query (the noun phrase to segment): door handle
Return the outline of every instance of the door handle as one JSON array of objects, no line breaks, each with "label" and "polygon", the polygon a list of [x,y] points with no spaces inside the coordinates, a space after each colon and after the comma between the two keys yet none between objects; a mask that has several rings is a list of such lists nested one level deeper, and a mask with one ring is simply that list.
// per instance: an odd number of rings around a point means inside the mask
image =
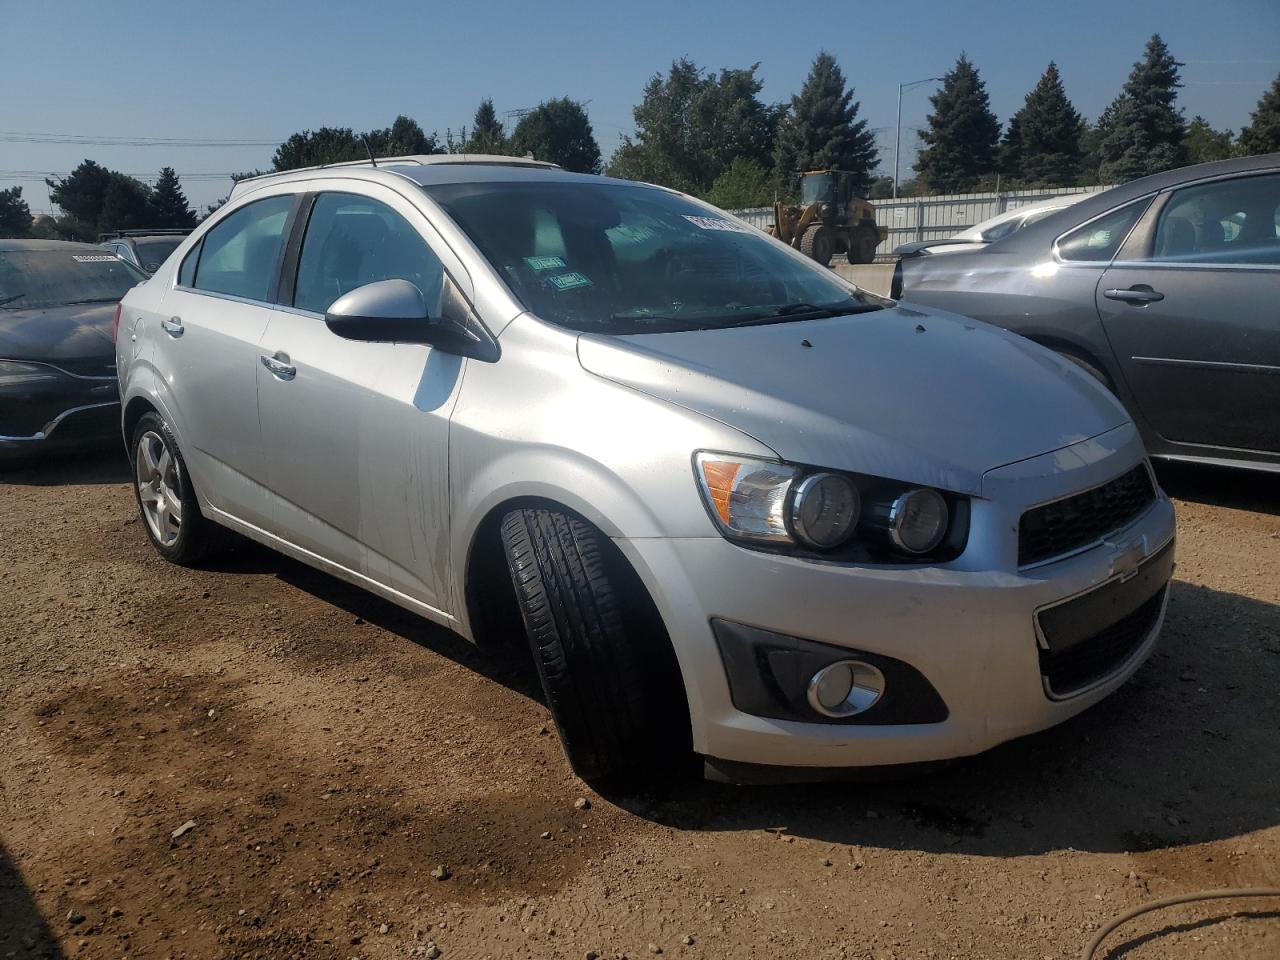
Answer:
[{"label": "door handle", "polygon": [[182,336],[184,332],[184,327],[180,317],[176,316],[169,319],[162,319],[160,322],[162,329],[173,338],[178,338]]},{"label": "door handle", "polygon": [[285,381],[292,381],[296,375],[296,367],[290,364],[287,354],[278,351],[274,356],[261,355],[260,359],[263,366],[267,368],[276,378]]},{"label": "door handle", "polygon": [[1164,300],[1164,295],[1145,285],[1136,285],[1127,289],[1120,289],[1116,288],[1105,290],[1104,296],[1110,299],[1139,305]]}]

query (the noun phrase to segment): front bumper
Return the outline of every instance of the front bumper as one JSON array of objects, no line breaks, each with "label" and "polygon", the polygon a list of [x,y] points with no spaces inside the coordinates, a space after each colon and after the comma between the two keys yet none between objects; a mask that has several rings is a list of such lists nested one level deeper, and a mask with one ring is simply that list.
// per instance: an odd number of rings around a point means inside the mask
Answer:
[{"label": "front bumper", "polygon": [[9,387],[0,384],[0,455],[18,455],[53,449],[69,449],[120,438],[120,405],[117,379],[113,376],[81,376],[49,365],[39,364],[46,375]]},{"label": "front bumper", "polygon": [[[973,500],[970,539],[963,555],[950,563],[928,567],[874,567],[820,562],[746,550],[719,538],[622,540],[617,542],[646,582],[664,618],[682,666],[691,714],[695,749],[706,756],[740,763],[824,767],[917,763],[969,755],[1064,721],[1111,693],[1127,680],[1151,651],[1164,616],[1163,600],[1154,624],[1118,668],[1065,698],[1051,698],[1044,685],[1035,614],[1130,574],[1116,565],[1116,551],[1107,542],[1031,569],[1017,569],[1017,520],[1028,507],[1082,490],[1118,475],[1144,459],[1140,439],[1130,424],[1091,440],[987,473],[981,498]],[[922,673],[947,706],[946,719],[935,723],[838,725],[765,718],[736,710],[710,624],[716,618],[811,641],[897,658]],[[1139,542],[1146,557],[1155,557],[1174,537],[1174,508],[1161,492],[1154,502],[1122,531],[1127,551]]]}]

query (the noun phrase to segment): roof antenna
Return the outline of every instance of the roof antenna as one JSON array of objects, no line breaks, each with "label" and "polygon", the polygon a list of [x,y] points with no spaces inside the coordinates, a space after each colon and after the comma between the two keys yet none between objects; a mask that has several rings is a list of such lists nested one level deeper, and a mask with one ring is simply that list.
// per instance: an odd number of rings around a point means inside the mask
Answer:
[{"label": "roof antenna", "polygon": [[377,163],[366,136],[362,134],[360,137],[360,141],[364,146],[370,162],[373,167],[377,168]]}]

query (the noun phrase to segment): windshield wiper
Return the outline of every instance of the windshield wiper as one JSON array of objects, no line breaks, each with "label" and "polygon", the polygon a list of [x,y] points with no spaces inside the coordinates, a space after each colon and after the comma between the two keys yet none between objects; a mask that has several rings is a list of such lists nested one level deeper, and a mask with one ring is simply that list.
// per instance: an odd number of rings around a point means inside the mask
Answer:
[{"label": "windshield wiper", "polygon": [[3,306],[13,301],[26,296],[26,293],[20,293],[1,299],[0,300],[0,306]]},{"label": "windshield wiper", "polygon": [[730,321],[721,325],[727,327],[740,327],[769,324],[786,321],[796,321],[827,318],[875,311],[883,308],[880,304],[861,302],[842,303],[823,306],[804,303],[787,304],[767,314],[757,314]]}]

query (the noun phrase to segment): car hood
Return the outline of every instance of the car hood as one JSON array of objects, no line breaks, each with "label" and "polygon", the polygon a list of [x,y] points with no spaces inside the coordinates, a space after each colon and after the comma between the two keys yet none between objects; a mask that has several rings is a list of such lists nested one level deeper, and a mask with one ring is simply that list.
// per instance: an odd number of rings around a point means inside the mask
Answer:
[{"label": "car hood", "polygon": [[98,360],[114,363],[114,348],[112,330],[115,302],[16,310],[0,308],[0,359],[35,360],[48,362]]},{"label": "car hood", "polygon": [[788,461],[864,473],[971,494],[979,493],[984,472],[1093,437],[1128,422],[1128,415],[1114,398],[1083,372],[1040,346],[980,322],[938,311],[923,311],[900,306],[865,314],[731,329],[610,337],[584,333],[577,344],[581,365],[592,373],[717,419],[757,439]]}]

